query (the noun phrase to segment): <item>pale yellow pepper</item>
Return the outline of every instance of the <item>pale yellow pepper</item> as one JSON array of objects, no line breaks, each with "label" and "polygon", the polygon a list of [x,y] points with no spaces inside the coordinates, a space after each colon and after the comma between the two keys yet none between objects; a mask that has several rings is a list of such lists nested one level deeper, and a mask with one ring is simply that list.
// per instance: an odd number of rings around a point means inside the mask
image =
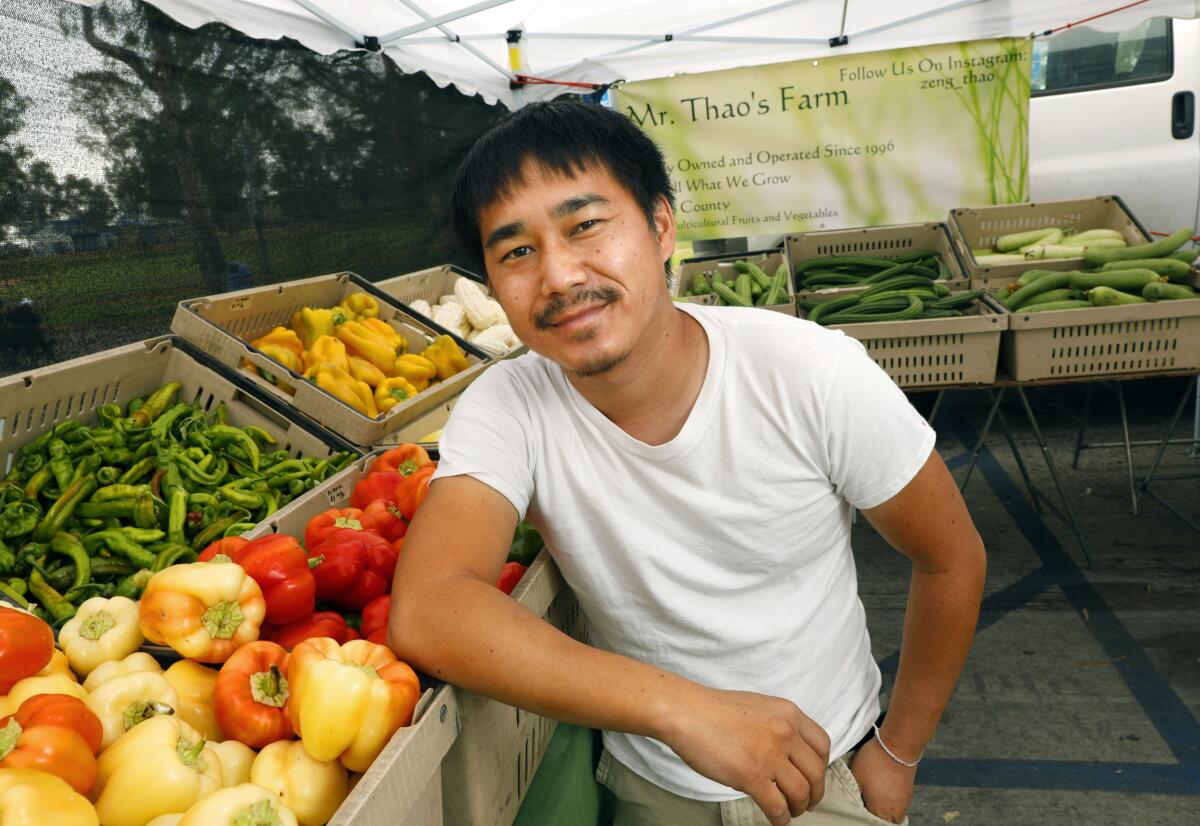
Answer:
[{"label": "pale yellow pepper", "polygon": [[380,413],[386,413],[398,404],[402,404],[416,395],[420,391],[408,380],[401,377],[387,378],[376,388],[374,398]]},{"label": "pale yellow pepper", "polygon": [[351,355],[348,359],[349,367],[348,371],[354,379],[364,382],[373,388],[379,387],[387,378],[383,371],[367,360]]},{"label": "pale yellow pepper", "polygon": [[137,672],[147,672],[161,674],[163,669],[154,658],[146,652],[136,651],[119,660],[111,661],[103,663],[91,672],[84,681],[83,686],[90,693],[103,683],[117,676]]},{"label": "pale yellow pepper", "polygon": [[335,332],[335,320],[334,313],[329,309],[302,308],[291,318],[291,329],[298,334],[305,349],[311,348],[314,342],[321,336],[332,336]]},{"label": "pale yellow pepper", "polygon": [[265,335],[251,342],[252,345],[266,355],[294,372],[302,372],[302,357],[304,350],[304,345],[295,331],[279,325]]},{"label": "pale yellow pepper", "polygon": [[346,346],[350,354],[364,359],[385,372],[389,372],[397,357],[403,352],[395,341],[377,330],[369,328],[365,322],[349,321],[337,328],[337,336]]},{"label": "pale yellow pepper", "polygon": [[104,826],[142,826],[159,815],[185,812],[197,801],[221,788],[222,770],[219,756],[196,731],[174,716],[156,716],[134,727],[101,753],[98,760],[98,775],[93,794],[97,812]]},{"label": "pale yellow pepper", "polygon": [[348,296],[343,300],[342,304],[355,315],[356,319],[362,320],[363,319],[374,318],[378,316],[378,304],[375,298],[363,292],[358,292]]},{"label": "pale yellow pepper", "polygon": [[348,794],[348,776],[345,767],[335,758],[329,761],[318,761],[309,755],[300,741],[286,740],[272,743],[263,748],[256,758],[251,770],[251,782],[272,790],[295,815],[301,826],[320,826],[329,820]]},{"label": "pale yellow pepper", "polygon": [[99,826],[98,814],[87,798],[77,792],[63,779],[53,774],[28,768],[0,768],[0,825],[5,826]]},{"label": "pale yellow pepper", "polygon": [[59,648],[55,648],[52,653],[50,661],[36,674],[31,676],[48,676],[56,674],[60,674],[68,677],[78,683],[77,675],[71,670],[68,659],[63,651]]},{"label": "pale yellow pepper", "polygon": [[203,798],[193,805],[178,822],[177,826],[297,826],[297,818],[282,802],[276,792],[251,782],[221,789]]},{"label": "pale yellow pepper", "polygon": [[102,749],[107,748],[126,732],[157,715],[174,714],[179,702],[177,693],[162,673],[138,671],[115,676],[100,684],[89,694],[86,703],[100,720],[103,730]]},{"label": "pale yellow pepper", "polygon": [[123,595],[109,598],[92,597],[82,603],[74,617],[63,626],[59,634],[59,642],[73,670],[85,677],[103,663],[122,659],[137,650],[144,640],[139,625],[137,604]]},{"label": "pale yellow pepper", "polygon": [[86,702],[89,693],[71,677],[57,673],[44,676],[34,676],[28,677],[14,684],[9,693],[0,698],[0,718],[15,713],[23,702],[33,696],[44,694],[68,694]]},{"label": "pale yellow pepper", "polygon": [[373,332],[396,349],[398,355],[407,352],[407,341],[401,333],[385,321],[372,317],[366,317],[361,319],[362,326]]},{"label": "pale yellow pepper", "polygon": [[314,368],[312,379],[316,386],[370,418],[375,418],[378,414],[370,386],[353,378],[348,372],[332,364],[322,364]]},{"label": "pale yellow pepper", "polygon": [[437,367],[433,362],[421,355],[411,354],[405,354],[396,359],[390,375],[408,380],[419,392],[427,389],[431,381],[437,377]]},{"label": "pale yellow pepper", "polygon": [[162,675],[175,690],[178,696],[178,702],[175,707],[177,715],[190,725],[209,741],[217,741],[222,739],[223,735],[216,721],[213,706],[213,694],[217,678],[219,673],[217,669],[207,667],[190,660],[181,660],[174,663]]},{"label": "pale yellow pepper", "polygon": [[237,740],[230,739],[219,742],[209,742],[209,747],[215,750],[219,755],[222,767],[222,782],[223,788],[251,782],[251,770],[257,754],[253,749]]},{"label": "pale yellow pepper", "polygon": [[456,342],[449,335],[440,335],[420,354],[433,362],[437,370],[437,378],[445,380],[465,370],[470,366],[466,356]]},{"label": "pale yellow pepper", "polygon": [[177,826],[184,815],[180,813],[172,813],[168,814],[164,814],[154,818],[147,823],[146,826]]},{"label": "pale yellow pepper", "polygon": [[324,364],[333,364],[344,370],[349,370],[348,355],[345,345],[338,339],[332,336],[321,336],[303,354],[304,368],[306,377],[309,377],[309,373],[319,365]]}]

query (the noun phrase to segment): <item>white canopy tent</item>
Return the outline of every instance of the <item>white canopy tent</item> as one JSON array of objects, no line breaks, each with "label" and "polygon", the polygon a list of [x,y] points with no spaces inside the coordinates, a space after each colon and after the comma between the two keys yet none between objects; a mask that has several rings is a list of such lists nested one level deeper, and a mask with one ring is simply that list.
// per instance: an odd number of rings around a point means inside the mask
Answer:
[{"label": "white canopy tent", "polygon": [[[380,49],[407,73],[425,72],[440,86],[451,84],[466,94],[515,108],[529,101],[570,91],[570,86],[540,83],[532,79],[602,84],[848,53],[1043,32],[1094,17],[1087,25],[1109,30],[1128,28],[1150,16],[1197,17],[1199,0],[911,0],[901,3],[884,0],[616,0],[586,3],[573,0],[198,0],[145,0],[190,28],[219,21],[255,38],[274,39],[286,36],[321,54],[361,48]],[[509,40],[519,39],[519,70],[510,69]],[[104,0],[74,0],[91,6]]]}]

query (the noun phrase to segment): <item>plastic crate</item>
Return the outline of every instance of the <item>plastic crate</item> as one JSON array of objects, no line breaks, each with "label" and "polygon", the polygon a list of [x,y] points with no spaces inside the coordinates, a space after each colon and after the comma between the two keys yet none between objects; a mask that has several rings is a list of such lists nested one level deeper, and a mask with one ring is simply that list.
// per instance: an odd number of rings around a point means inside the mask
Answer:
[{"label": "plastic crate", "polygon": [[434,335],[449,333],[444,328],[411,312],[408,307],[353,273],[344,272],[180,302],[171,329],[217,359],[222,365],[237,371],[245,360],[294,387],[294,395],[249,370],[245,373],[264,391],[289,404],[355,444],[365,446],[381,443],[389,434],[458,393],[474,380],[491,360],[487,354],[454,335],[471,365],[463,372],[433,386],[373,420],[251,347],[250,341],[289,321],[301,307],[329,307],[339,304],[346,296],[358,291],[369,293],[379,302],[379,318],[391,324],[406,338],[411,353],[421,353]]},{"label": "plastic crate", "polygon": [[1127,305],[1029,313],[1011,312],[1002,347],[1002,365],[1011,376],[1019,381],[1191,369],[1200,369],[1200,300],[1193,299]]},{"label": "plastic crate", "polygon": [[344,450],[362,455],[362,451],[293,410],[260,393],[254,385],[241,375],[231,375],[211,359],[176,336],[162,336],[0,379],[0,468],[6,475],[20,446],[54,427],[59,422],[76,417],[86,424],[94,424],[96,408],[112,402],[123,406],[136,396],[149,394],[173,380],[182,384],[178,400],[197,403],[207,411],[224,402],[230,423],[237,426],[258,425],[278,440],[278,449],[286,449],[291,456],[304,455],[323,458]]},{"label": "plastic crate", "polygon": [[995,381],[1002,332],[1007,328],[1009,318],[1001,309],[984,298],[972,305],[967,315],[955,318],[890,321],[830,325],[830,329],[838,329],[862,343],[871,357],[901,388],[934,387],[968,384],[989,384]]},{"label": "plastic crate", "polygon": [[[901,224],[876,227],[830,230],[790,235],[785,242],[790,269],[792,274],[802,262],[818,257],[845,256],[864,256],[880,258],[892,258],[915,250],[930,249],[939,253],[950,272],[951,277],[940,281],[953,291],[965,290],[969,281],[948,227],[943,223],[925,223],[921,224]],[[793,284],[793,290],[798,300],[821,301],[863,291],[867,287],[849,286],[816,291],[797,290]]]},{"label": "plastic crate", "polygon": [[[700,257],[681,261],[678,277],[674,281],[674,295],[683,301],[711,305],[716,303],[715,298],[711,296],[686,296],[696,274],[718,271],[726,281],[733,281],[738,275],[733,266],[734,262],[744,260],[757,265],[769,276],[773,276],[779,266],[787,261],[782,250],[761,251]],[[790,276],[786,281],[786,285],[788,298],[786,302],[760,308],[795,316],[796,310]]]},{"label": "plastic crate", "polygon": [[[411,306],[416,300],[424,300],[432,306],[436,305],[443,296],[453,294],[455,283],[460,279],[467,279],[478,284],[486,290],[486,283],[484,279],[469,271],[450,264],[438,266],[376,282],[374,286],[401,303]],[[528,349],[519,344],[501,357],[517,355]]]},{"label": "plastic crate", "polygon": [[[462,689],[455,689],[460,723],[459,735],[447,752],[441,767],[443,808],[446,822],[458,826],[508,826],[512,823],[557,723]],[[529,610],[582,641],[586,634],[579,605],[547,553],[543,551],[529,568],[511,596]],[[277,531],[300,537],[308,520],[330,507],[345,507],[355,484],[362,478],[374,456],[361,459],[347,472],[305,494],[245,536],[251,539]],[[401,811],[395,810],[390,821],[408,823]]]},{"label": "plastic crate", "polygon": [[460,396],[455,397],[431,410],[389,435],[386,440],[386,444],[418,443],[427,448],[437,448],[437,440],[426,440],[425,437],[444,428],[454,407]]},{"label": "plastic crate", "polygon": [[413,723],[397,731],[329,821],[327,826],[394,826],[401,823],[407,826],[440,826],[443,822],[442,761],[458,734],[459,719],[456,693],[452,686],[442,685],[436,689],[427,689],[416,707]]},{"label": "plastic crate", "polygon": [[950,212],[950,227],[973,289],[991,289],[1008,285],[1029,269],[1043,269],[1061,271],[1080,269],[1085,265],[1082,258],[1035,260],[986,267],[977,264],[971,249],[992,247],[998,238],[1004,235],[1047,227],[1055,227],[1067,230],[1111,229],[1120,231],[1129,245],[1148,243],[1152,238],[1117,195],[1109,195],[1086,199],[1026,203],[955,209]]}]

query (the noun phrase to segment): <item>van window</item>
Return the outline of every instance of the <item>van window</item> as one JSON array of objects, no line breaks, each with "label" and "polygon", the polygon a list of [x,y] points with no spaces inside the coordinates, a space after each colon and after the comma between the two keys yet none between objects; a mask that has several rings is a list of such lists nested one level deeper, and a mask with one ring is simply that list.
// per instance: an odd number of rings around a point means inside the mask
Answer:
[{"label": "van window", "polygon": [[1070,29],[1049,37],[1039,37],[1034,42],[1031,79],[1031,91],[1034,96],[1047,95],[1159,81],[1170,78],[1173,70],[1171,19],[1161,17],[1149,19],[1136,26],[1121,32],[1106,32],[1083,27]]}]

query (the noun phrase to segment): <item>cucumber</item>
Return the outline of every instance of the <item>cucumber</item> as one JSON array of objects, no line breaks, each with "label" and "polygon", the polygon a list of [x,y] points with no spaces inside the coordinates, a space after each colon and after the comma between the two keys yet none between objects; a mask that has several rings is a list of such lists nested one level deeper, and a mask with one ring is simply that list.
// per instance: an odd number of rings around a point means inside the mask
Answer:
[{"label": "cucumber", "polygon": [[1065,300],[1061,301],[1044,303],[1022,308],[1016,312],[1025,313],[1044,312],[1062,310],[1069,310],[1087,308],[1094,306],[1090,301],[1080,300]]},{"label": "cucumber", "polygon": [[909,296],[909,304],[907,308],[886,313],[865,313],[859,312],[855,309],[849,309],[822,317],[820,323],[828,325],[907,320],[915,318],[923,311],[924,307],[921,298],[914,296]]},{"label": "cucumber", "polygon": [[1151,300],[1174,300],[1200,298],[1199,294],[1189,286],[1181,284],[1173,284],[1158,282],[1153,282],[1145,286],[1142,291],[1142,296]]},{"label": "cucumber", "polygon": [[1112,229],[1091,229],[1065,236],[1065,239],[1070,239],[1072,244],[1078,245],[1079,242],[1106,239],[1125,241],[1124,235],[1120,231]]},{"label": "cucumber", "polygon": [[1053,290],[1067,287],[1070,283],[1072,276],[1077,274],[1073,271],[1053,273],[1042,277],[1022,287],[1003,301],[1005,307],[1011,310],[1016,310],[1020,308],[1031,298],[1036,295]]},{"label": "cucumber", "polygon": [[909,288],[878,293],[868,296],[860,295],[860,306],[873,303],[890,298],[916,296],[923,300],[934,301],[942,297],[932,290],[921,288]]},{"label": "cucumber", "polygon": [[1057,232],[1061,238],[1061,230],[1055,227],[1045,227],[1045,228],[1004,235],[997,239],[994,245],[996,250],[1001,253],[1011,252],[1019,249],[1024,246],[1037,243]]},{"label": "cucumber", "polygon": [[725,282],[714,282],[712,286],[715,293],[729,305],[746,307],[753,306],[751,301],[747,300],[738,292],[733,289]]},{"label": "cucumber", "polygon": [[758,266],[744,260],[738,260],[733,263],[735,270],[739,273],[744,273],[749,275],[753,281],[758,285],[760,289],[769,289],[771,280],[769,276]]},{"label": "cucumber", "polygon": [[1036,245],[1025,250],[1024,254],[1027,259],[1057,259],[1083,257],[1089,248],[1116,248],[1125,246],[1125,242],[1121,240],[1107,239],[1093,240],[1080,245]]},{"label": "cucumber", "polygon": [[927,306],[916,318],[921,319],[948,318],[955,317],[960,317],[965,314],[960,310],[945,308],[931,308]]},{"label": "cucumber", "polygon": [[806,289],[814,288],[815,285],[830,286],[851,286],[864,283],[861,277],[855,275],[843,273],[830,273],[822,275],[813,275],[806,278],[801,283],[801,288]]},{"label": "cucumber", "polygon": [[1068,300],[1079,300],[1081,294],[1076,290],[1068,288],[1061,288],[1034,296],[1027,301],[1023,306],[1028,307],[1039,304]]},{"label": "cucumber", "polygon": [[708,280],[703,273],[698,273],[693,278],[689,294],[693,296],[710,294],[712,290]]},{"label": "cucumber", "polygon": [[971,305],[986,292],[984,290],[972,290],[940,298],[932,302],[926,302],[926,309],[945,309],[960,310]]},{"label": "cucumber", "polygon": [[751,286],[751,276],[747,273],[740,273],[736,278],[734,284],[734,290],[745,300],[745,306],[752,306],[753,300],[753,296]]},{"label": "cucumber", "polygon": [[862,284],[872,284],[887,280],[889,278],[909,272],[916,264],[916,262],[901,262],[886,269],[882,269],[862,280]]},{"label": "cucumber", "polygon": [[899,289],[920,288],[931,289],[931,282],[924,277],[913,275],[901,275],[896,277],[874,284],[862,293],[860,297],[865,298],[883,292],[893,291]]},{"label": "cucumber", "polygon": [[1035,269],[1031,269],[1024,272],[1015,282],[1018,288],[1025,286],[1029,283],[1039,278],[1057,272],[1052,270]]},{"label": "cucumber", "polygon": [[895,261],[888,259],[860,256],[838,256],[836,257],[826,257],[810,259],[799,264],[796,268],[795,274],[799,274],[808,270],[823,266],[832,267],[842,265],[857,265],[884,268],[893,266]]},{"label": "cucumber", "polygon": [[1112,306],[1147,303],[1147,299],[1140,296],[1132,295],[1106,286],[1098,286],[1088,290],[1088,300],[1095,306]]},{"label": "cucumber", "polygon": [[1162,275],[1147,269],[1129,269],[1123,270],[1092,272],[1074,272],[1068,282],[1071,287],[1078,290],[1088,290],[1101,286],[1117,290],[1122,290],[1140,293],[1144,285],[1157,281],[1164,280]]},{"label": "cucumber", "polygon": [[1059,244],[1063,238],[1063,232],[1059,229],[1055,229],[1054,231],[1032,243],[1023,246],[1019,248],[1020,253],[1025,253],[1032,247],[1040,245],[1050,245]]},{"label": "cucumber", "polygon": [[1155,259],[1132,259],[1124,261],[1109,262],[1101,267],[1101,271],[1107,271],[1137,269],[1146,269],[1167,277],[1171,280],[1178,281],[1188,277],[1191,272],[1191,267],[1183,261],[1171,258],[1157,258]]},{"label": "cucumber", "polygon": [[1123,248],[1104,249],[1090,248],[1085,252],[1085,260],[1089,265],[1098,266],[1114,261],[1137,259],[1162,258],[1176,251],[1191,238],[1194,231],[1191,227],[1180,229],[1168,236],[1152,243],[1136,245]]},{"label": "cucumber", "polygon": [[1180,249],[1166,257],[1181,261],[1190,265],[1194,264],[1198,257],[1200,257],[1200,249],[1194,248]]}]

